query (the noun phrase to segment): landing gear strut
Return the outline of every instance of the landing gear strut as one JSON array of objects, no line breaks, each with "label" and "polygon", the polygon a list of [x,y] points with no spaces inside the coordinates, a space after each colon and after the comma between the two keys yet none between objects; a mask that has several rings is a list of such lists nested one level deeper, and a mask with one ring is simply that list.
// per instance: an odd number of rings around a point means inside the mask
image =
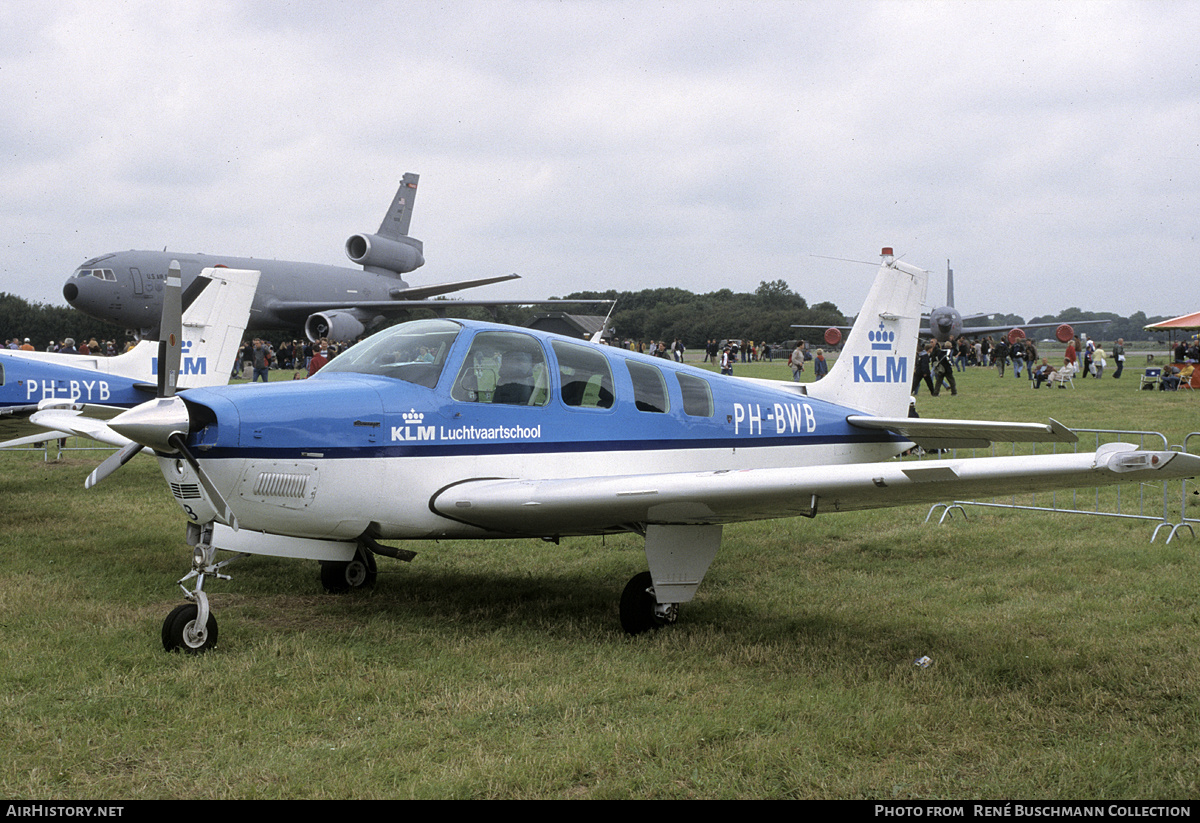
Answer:
[{"label": "landing gear strut", "polygon": [[651,574],[647,571],[634,576],[624,588],[620,601],[620,618],[623,630],[630,635],[636,635],[674,623],[678,616],[678,604],[672,603],[660,604],[657,599]]},{"label": "landing gear strut", "polygon": [[[228,580],[232,578],[218,571],[229,563],[245,555],[237,555],[221,562],[216,562],[216,547],[212,545],[213,523],[202,525],[188,524],[187,540],[193,547],[192,570],[178,582],[189,602],[178,606],[169,613],[162,626],[162,640],[164,648],[168,652],[180,650],[190,654],[200,654],[214,647],[217,641],[218,631],[217,623],[209,608],[207,594],[202,590],[207,577]],[[184,583],[194,578],[196,583],[190,592],[184,587]]]}]

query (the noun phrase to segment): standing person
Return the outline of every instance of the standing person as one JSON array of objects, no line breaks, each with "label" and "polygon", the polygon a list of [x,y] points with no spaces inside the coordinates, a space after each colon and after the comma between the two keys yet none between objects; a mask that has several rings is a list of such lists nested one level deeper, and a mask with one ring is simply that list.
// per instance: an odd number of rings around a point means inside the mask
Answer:
[{"label": "standing person", "polygon": [[933,365],[934,381],[940,390],[944,381],[951,391],[952,396],[956,396],[957,392],[952,353],[948,342],[947,347],[936,346],[932,354],[935,359],[935,364]]},{"label": "standing person", "polygon": [[271,361],[270,350],[266,343],[256,338],[253,343],[252,357],[253,371],[253,375],[252,382],[257,382],[261,378],[264,383],[269,381],[269,370]]},{"label": "standing person", "polygon": [[1034,379],[1033,370],[1038,357],[1038,352],[1034,343],[1030,340],[1025,340],[1025,350],[1024,357],[1025,359],[1027,378],[1032,381]]},{"label": "standing person", "polygon": [[319,346],[314,346],[315,352],[313,356],[309,359],[307,367],[307,376],[311,377],[324,365],[329,361],[329,345],[327,340],[323,338],[319,342]]},{"label": "standing person", "polygon": [[932,357],[931,352],[934,343],[931,341],[923,347],[918,346],[918,350],[914,372],[914,379],[911,394],[915,396],[919,393],[919,388],[922,381],[927,385],[931,396],[938,396],[938,385],[933,382],[931,368]]},{"label": "standing person", "polygon": [[828,365],[825,359],[823,349],[817,348],[814,360],[814,379],[819,380],[828,373]]},{"label": "standing person", "polygon": [[1123,338],[1118,338],[1115,343],[1113,349],[1113,355],[1116,362],[1116,368],[1113,377],[1118,379],[1121,375],[1125,360],[1125,351],[1123,343]]},{"label": "standing person", "polygon": [[1092,355],[1092,367],[1093,373],[1096,378],[1101,378],[1104,368],[1107,364],[1105,353],[1101,345],[1096,346]]},{"label": "standing person", "polygon": [[992,359],[996,366],[1000,377],[1004,377],[1004,371],[1008,355],[1008,347],[1005,339],[1001,337],[992,350]]},{"label": "standing person", "polygon": [[1025,361],[1025,341],[1018,339],[1009,347],[1009,356],[1011,357],[1014,373],[1017,378],[1020,378],[1021,371]]},{"label": "standing person", "polygon": [[799,342],[789,357],[788,364],[793,374],[793,382],[800,382],[800,376],[803,371],[805,361],[803,349]]},{"label": "standing person", "polygon": [[733,364],[736,359],[737,354],[731,351],[731,347],[727,344],[723,349],[720,356],[720,373],[724,375],[733,375]]}]

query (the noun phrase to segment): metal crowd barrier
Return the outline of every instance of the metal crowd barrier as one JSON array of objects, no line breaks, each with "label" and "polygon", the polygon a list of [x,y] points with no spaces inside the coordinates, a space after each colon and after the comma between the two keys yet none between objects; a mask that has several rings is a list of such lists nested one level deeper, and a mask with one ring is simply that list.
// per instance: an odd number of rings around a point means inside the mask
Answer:
[{"label": "metal crowd barrier", "polygon": [[[1113,486],[1080,488],[970,500],[957,500],[932,506],[925,517],[927,523],[940,508],[939,524],[952,517],[956,509],[966,518],[965,505],[1142,520],[1157,523],[1149,542],[1154,542],[1163,528],[1169,528],[1167,544],[1184,528],[1195,537],[1191,523],[1200,522],[1200,517],[1187,517],[1188,498],[1200,493],[1194,481],[1168,481],[1140,482],[1131,490],[1126,483]],[[1193,436],[1200,438],[1200,432],[1189,433],[1182,447],[1170,447],[1165,436],[1158,432],[1129,430],[1073,429],[1080,439],[1076,444],[1045,444],[1029,443],[995,444],[988,450],[954,450],[935,455],[927,453],[922,458],[944,459],[959,456],[960,451],[970,452],[968,456],[1026,455],[1097,450],[1104,443],[1119,442],[1132,443],[1142,449],[1190,451]],[[1171,510],[1174,499],[1179,501],[1178,513]],[[1180,482],[1179,495],[1176,499],[1176,482]]]}]

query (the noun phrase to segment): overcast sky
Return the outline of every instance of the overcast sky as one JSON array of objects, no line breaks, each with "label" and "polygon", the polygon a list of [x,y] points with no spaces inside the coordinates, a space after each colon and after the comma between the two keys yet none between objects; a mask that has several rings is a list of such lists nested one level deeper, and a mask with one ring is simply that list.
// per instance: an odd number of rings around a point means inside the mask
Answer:
[{"label": "overcast sky", "polygon": [[821,256],[877,261],[882,245],[934,272],[929,303],[943,304],[946,261],[952,261],[959,309],[1037,315],[1066,308],[1173,315],[1200,309],[1196,270],[1200,183],[1200,2],[763,2],[223,2],[3,1],[0,20],[0,290],[61,306],[63,282],[87,257],[144,247],[346,264],[342,243],[351,232],[375,231],[404,171],[422,175],[411,231],[424,242],[427,264],[407,277],[414,285],[516,272],[524,279],[474,291],[477,297],[547,298],[581,289],[679,287],[693,291],[753,291],[760,281],[784,280],[811,303],[829,301],[855,314],[875,270]]}]

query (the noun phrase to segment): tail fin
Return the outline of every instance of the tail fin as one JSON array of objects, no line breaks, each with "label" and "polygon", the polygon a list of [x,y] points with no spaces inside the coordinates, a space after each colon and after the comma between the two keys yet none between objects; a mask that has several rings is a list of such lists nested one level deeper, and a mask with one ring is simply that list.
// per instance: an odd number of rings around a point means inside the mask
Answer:
[{"label": "tail fin", "polygon": [[[259,271],[222,268],[205,268],[188,290],[192,302],[182,314],[183,336],[181,365],[178,377],[177,389],[226,384],[242,342],[259,279]],[[154,383],[157,373],[158,342],[143,340],[127,353],[109,358],[98,358],[95,367],[99,371]],[[204,284],[197,294],[197,284]]]},{"label": "tail fin", "polygon": [[419,175],[412,173],[405,173],[390,207],[378,231],[379,236],[392,239],[408,236]]},{"label": "tail fin", "polygon": [[810,396],[856,409],[877,416],[902,417],[907,414],[915,365],[915,357],[929,273],[894,259],[891,248],[883,248],[883,261],[873,285],[839,356],[826,377],[807,386]]},{"label": "tail fin", "polygon": [[180,389],[226,384],[241,347],[260,276],[259,271],[225,268],[207,268],[201,272],[201,277],[208,277],[212,282],[192,303],[183,314],[183,360],[178,382]]}]

